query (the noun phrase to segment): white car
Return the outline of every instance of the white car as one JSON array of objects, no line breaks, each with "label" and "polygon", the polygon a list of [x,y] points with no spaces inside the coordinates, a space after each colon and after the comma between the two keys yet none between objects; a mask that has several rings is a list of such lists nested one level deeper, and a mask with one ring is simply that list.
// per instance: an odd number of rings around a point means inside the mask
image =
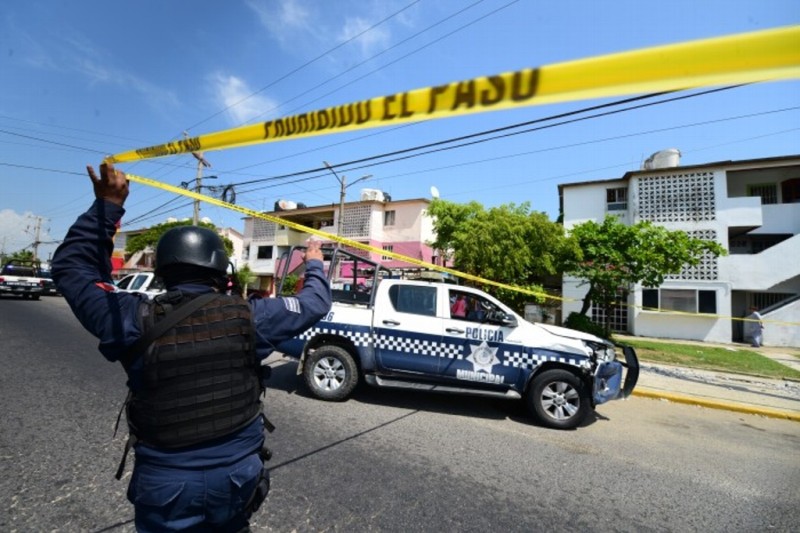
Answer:
[{"label": "white car", "polygon": [[146,295],[151,298],[166,291],[164,281],[152,272],[140,272],[127,275],[118,281],[116,285],[119,290],[126,292],[147,294]]}]

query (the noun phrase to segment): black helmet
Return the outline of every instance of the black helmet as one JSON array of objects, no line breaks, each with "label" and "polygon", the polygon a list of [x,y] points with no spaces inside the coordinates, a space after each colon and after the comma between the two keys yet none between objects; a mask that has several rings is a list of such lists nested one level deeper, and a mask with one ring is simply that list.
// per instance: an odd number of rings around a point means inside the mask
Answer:
[{"label": "black helmet", "polygon": [[160,238],[156,247],[155,266],[155,273],[163,277],[166,270],[175,265],[192,265],[213,270],[223,275],[226,273],[229,261],[223,242],[220,236],[210,229],[196,226],[179,226],[166,231]]}]

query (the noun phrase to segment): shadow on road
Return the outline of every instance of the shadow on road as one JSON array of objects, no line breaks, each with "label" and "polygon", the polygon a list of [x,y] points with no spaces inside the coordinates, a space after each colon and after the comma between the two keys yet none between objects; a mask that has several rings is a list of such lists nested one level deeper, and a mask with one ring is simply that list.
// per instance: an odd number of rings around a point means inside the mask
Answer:
[{"label": "shadow on road", "polygon": [[[408,409],[408,410],[477,418],[488,420],[510,420],[518,423],[542,427],[546,427],[529,414],[523,401],[497,399],[473,396],[400,389],[370,387],[361,381],[352,395],[346,402],[351,401],[365,404]],[[272,375],[268,382],[268,389],[283,391],[316,401],[322,401],[314,398],[303,383],[302,376],[297,375],[298,361],[290,358],[271,359]],[[579,427],[587,427],[598,421],[608,421],[608,418],[596,412],[591,412]]]}]

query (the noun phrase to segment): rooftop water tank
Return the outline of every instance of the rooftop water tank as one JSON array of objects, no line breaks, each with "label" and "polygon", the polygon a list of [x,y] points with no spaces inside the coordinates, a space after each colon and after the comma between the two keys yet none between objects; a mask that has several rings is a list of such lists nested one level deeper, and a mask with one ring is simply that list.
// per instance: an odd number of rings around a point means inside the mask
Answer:
[{"label": "rooftop water tank", "polygon": [[280,199],[275,202],[274,207],[274,211],[281,211],[297,209],[297,203],[293,201],[282,199]]},{"label": "rooftop water tank", "polygon": [[642,170],[650,170],[676,167],[680,165],[680,158],[681,154],[679,150],[675,148],[669,148],[671,149],[662,150],[655,153],[645,160],[642,166]]}]

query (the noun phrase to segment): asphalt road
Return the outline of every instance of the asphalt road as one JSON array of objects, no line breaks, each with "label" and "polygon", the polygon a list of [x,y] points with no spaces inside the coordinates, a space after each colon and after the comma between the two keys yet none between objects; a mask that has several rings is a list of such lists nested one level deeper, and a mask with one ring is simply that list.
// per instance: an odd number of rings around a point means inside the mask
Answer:
[{"label": "asphalt road", "polygon": [[[271,436],[273,489],[265,506],[253,521],[254,531],[700,531],[707,532],[796,531],[800,520],[800,423],[638,398],[599,407],[598,416],[576,431],[558,432],[532,424],[520,404],[511,402],[362,388],[346,403],[326,403],[309,398],[295,373],[296,363],[274,356],[270,361],[275,368],[265,410],[278,429]],[[0,362],[0,531],[133,531],[131,508],[124,496],[131,466],[121,482],[113,478],[122,451],[124,431],[113,439],[113,426],[125,395],[124,372],[98,355],[95,339],[84,332],[60,296],[33,302],[0,297]]]}]

